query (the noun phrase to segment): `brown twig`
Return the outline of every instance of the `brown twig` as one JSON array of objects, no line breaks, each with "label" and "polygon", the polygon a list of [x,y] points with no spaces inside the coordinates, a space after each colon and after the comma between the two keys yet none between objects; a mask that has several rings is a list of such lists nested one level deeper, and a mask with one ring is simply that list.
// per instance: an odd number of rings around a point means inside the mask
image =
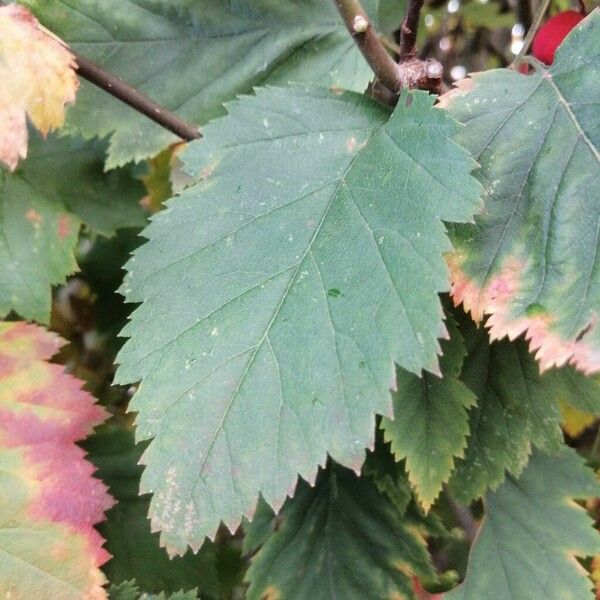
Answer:
[{"label": "brown twig", "polygon": [[401,27],[401,37],[400,46],[401,50],[400,57],[401,61],[409,58],[414,55],[417,34],[421,10],[425,0],[409,0],[406,15]]},{"label": "brown twig", "polygon": [[437,92],[442,82],[443,69],[440,63],[433,59],[420,60],[414,57],[409,57],[401,63],[396,63],[385,48],[379,36],[370,22],[368,16],[358,0],[334,0],[348,30],[375,74],[388,89],[396,94],[403,88],[417,88]]},{"label": "brown twig", "polygon": [[[173,113],[153,101],[143,94],[114,75],[108,72],[96,64],[75,52],[63,41],[51,32],[40,25],[40,29],[66,47],[71,53],[75,59],[78,74],[88,81],[152,120],[161,126],[187,141],[200,138],[201,134],[198,127],[182,119]],[[7,6],[5,2],[0,0],[0,6]]]}]

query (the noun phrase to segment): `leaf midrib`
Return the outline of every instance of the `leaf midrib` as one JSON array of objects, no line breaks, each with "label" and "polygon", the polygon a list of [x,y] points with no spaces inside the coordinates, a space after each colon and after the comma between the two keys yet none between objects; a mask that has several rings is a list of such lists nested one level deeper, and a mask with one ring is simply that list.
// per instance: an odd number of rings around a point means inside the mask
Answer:
[{"label": "leaf midrib", "polygon": [[334,193],[329,201],[317,226],[307,245],[306,249],[299,261],[285,289],[279,302],[274,309],[272,317],[266,326],[263,334],[259,340],[243,371],[227,405],[222,418],[214,433],[200,465],[195,483],[190,489],[194,488],[196,483],[205,470],[218,436],[223,428],[228,415],[244,381],[271,329],[297,277],[302,265],[311,251],[314,243],[318,236],[334,202],[338,199],[342,185],[358,157],[362,155],[365,148],[378,130],[382,129],[386,125],[384,124],[375,128],[364,146],[357,151],[340,177]]}]

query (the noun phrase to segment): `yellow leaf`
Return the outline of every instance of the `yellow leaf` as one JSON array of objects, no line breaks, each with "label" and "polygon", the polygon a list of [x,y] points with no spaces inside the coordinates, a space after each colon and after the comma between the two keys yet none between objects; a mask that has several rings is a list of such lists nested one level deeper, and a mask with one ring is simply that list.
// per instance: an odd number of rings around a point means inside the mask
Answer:
[{"label": "yellow leaf", "polygon": [[26,114],[39,131],[44,135],[63,124],[65,115],[65,104],[74,102],[78,84],[74,57],[58,40],[43,32],[34,16],[23,7],[12,4],[0,8],[0,112],[0,160],[12,170],[16,168],[19,158],[25,158],[27,151],[27,129]]},{"label": "yellow leaf", "polygon": [[562,426],[565,432],[572,438],[578,438],[583,432],[586,429],[594,423],[597,418],[592,414],[581,411],[574,408],[561,401],[560,406],[562,417]]}]

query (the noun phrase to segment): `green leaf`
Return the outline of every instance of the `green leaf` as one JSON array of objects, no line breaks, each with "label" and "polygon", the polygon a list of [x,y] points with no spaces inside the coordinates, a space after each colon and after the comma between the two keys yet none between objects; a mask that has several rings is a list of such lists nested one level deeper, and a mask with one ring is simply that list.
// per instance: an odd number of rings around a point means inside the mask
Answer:
[{"label": "green leaf", "polygon": [[183,591],[179,591],[167,596],[163,591],[159,595],[141,593],[135,579],[129,581],[125,581],[117,585],[112,584],[108,591],[108,596],[109,600],[197,600],[198,596],[195,590],[191,590],[187,592]]},{"label": "green leaf", "polygon": [[392,451],[398,461],[405,458],[410,480],[424,509],[429,510],[454,468],[454,457],[462,457],[469,431],[467,409],[475,404],[475,396],[459,378],[462,362],[466,352],[463,341],[453,320],[449,317],[446,322],[451,334],[450,339],[442,342],[443,357],[440,362],[443,378],[425,372],[421,377],[397,367],[397,390],[393,392],[394,420],[384,417],[381,424],[386,442],[390,442]]},{"label": "green leaf", "polygon": [[115,584],[134,578],[137,584],[146,592],[175,591],[183,588],[198,587],[207,598],[220,598],[220,585],[215,546],[206,543],[197,555],[189,551],[183,556],[170,560],[165,550],[159,547],[158,533],[152,533],[147,517],[149,496],[139,496],[139,481],[142,468],[137,464],[145,445],[135,446],[132,432],[117,426],[107,426],[87,441],[85,447],[91,461],[99,468],[96,474],[107,484],[111,493],[118,502],[107,514],[107,519],[97,527],[106,540],[105,547],[112,557],[103,569],[109,580]]},{"label": "green leaf", "polygon": [[[160,104],[198,125],[224,113],[222,104],[265,83],[284,85],[291,81],[332,85],[359,91],[364,91],[372,73],[338,15],[333,2],[321,0],[242,0],[237,2],[165,0],[23,0],[42,22],[79,52],[125,80]],[[107,166],[114,167],[155,155],[178,138],[90,84],[84,83],[79,91],[76,105],[67,114],[67,127],[90,137],[112,134]],[[372,16],[377,16],[377,0],[368,0],[363,4]]]},{"label": "green leaf", "polygon": [[79,139],[50,136],[45,140],[32,130],[29,135],[30,141],[27,159],[21,163],[15,175],[0,171],[0,263],[4,266],[0,272],[0,318],[13,310],[25,318],[45,323],[49,322],[51,303],[51,286],[64,282],[67,276],[77,270],[74,253],[82,221],[101,234],[112,235],[118,227],[142,226],[146,220],[139,203],[143,195],[143,187],[136,181],[128,170],[121,169],[107,173],[103,172],[106,144],[98,141],[87,142]]},{"label": "green leaf", "polygon": [[593,600],[592,585],[585,571],[574,558],[600,553],[600,537],[593,527],[593,521],[574,500],[600,496],[600,485],[573,450],[564,447],[558,456],[548,456],[535,452],[523,474],[516,480],[510,476],[498,490],[487,494],[485,501],[485,516],[470,554],[466,577],[463,584],[445,596],[446,600],[480,600],[487,597],[496,600]]},{"label": "green leaf", "polygon": [[43,140],[38,134],[32,131],[30,135],[28,158],[20,166],[21,175],[35,189],[49,199],[64,206],[96,232],[106,236],[113,236],[117,229],[143,226],[146,222],[146,217],[140,205],[144,192],[142,184],[133,177],[129,169],[115,169],[104,173],[107,143],[99,140],[86,141],[79,138],[50,136]]},{"label": "green leaf", "polygon": [[597,117],[600,104],[600,10],[596,9],[572,31],[558,50],[553,64],[549,69],[537,64],[534,74],[526,76],[512,70],[492,70],[463,81],[458,92],[452,92],[442,102],[464,125],[457,139],[468,148],[481,165],[476,175],[485,188],[486,211],[476,218],[476,226],[458,226],[451,229],[456,252],[451,259],[454,300],[463,304],[479,321],[485,313],[491,315],[487,322],[493,339],[514,338],[525,332],[543,370],[571,362],[586,373],[600,370],[600,255],[599,251],[600,209],[597,190],[600,177],[600,130]]},{"label": "green leaf", "polygon": [[324,600],[338,598],[368,598],[372,600],[388,600],[395,597],[413,598],[411,575],[427,576],[433,573],[424,542],[412,527],[405,524],[394,503],[378,491],[369,478],[359,478],[349,470],[331,464],[327,469],[319,474],[314,489],[301,479],[293,498],[286,502],[278,518],[278,526],[254,557],[247,577],[249,582],[248,600],[272,598]]},{"label": "green leaf", "polygon": [[422,92],[403,95],[392,118],[377,103],[356,94],[298,87],[262,89],[230,106],[230,115],[206,127],[204,140],[190,145],[186,161],[192,172],[204,171],[205,179],[168,204],[143,234],[151,240],[134,253],[123,287],[129,301],[142,303],[123,332],[130,338],[119,355],[118,382],[144,381],[129,407],[138,413],[137,434],[140,439],[155,438],[143,456],[142,491],[154,493],[150,511],[154,526],[162,530],[162,542],[180,553],[188,542],[196,549],[222,520],[232,530],[255,506],[259,491],[276,511],[292,490],[298,474],[311,481],[328,454],[343,465],[358,467],[364,461],[364,449],[373,443],[373,413],[389,414],[394,360],[410,371],[437,370],[438,336],[445,332],[438,292],[447,289],[447,272],[441,254],[449,249],[442,220],[466,220],[478,204],[478,186],[468,174],[473,162],[450,138],[457,125],[432,105],[434,98]]},{"label": "green leaf", "polygon": [[495,489],[504,479],[506,469],[517,477],[527,463],[532,443],[541,449],[556,453],[562,444],[558,403],[560,388],[556,386],[556,379],[547,375],[541,376],[536,362],[523,341],[512,343],[506,341],[491,343],[484,329],[476,327],[465,319],[461,328],[469,351],[463,369],[462,378],[476,396],[477,402],[469,414],[469,439],[463,458],[456,461],[456,469],[450,481],[450,491],[461,501],[465,503],[483,494],[488,487]]},{"label": "green leaf", "polygon": [[14,310],[24,318],[45,323],[49,321],[51,302],[51,286],[65,281],[67,275],[75,271],[77,267],[73,253],[80,229],[80,221],[61,206],[36,189],[18,173],[13,175],[0,171],[0,265],[0,318]]}]

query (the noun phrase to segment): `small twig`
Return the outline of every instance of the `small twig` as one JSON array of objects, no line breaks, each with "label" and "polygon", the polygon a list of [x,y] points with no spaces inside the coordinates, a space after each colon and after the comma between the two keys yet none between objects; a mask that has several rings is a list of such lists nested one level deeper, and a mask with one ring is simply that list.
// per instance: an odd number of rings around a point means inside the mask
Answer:
[{"label": "small twig", "polygon": [[472,545],[478,530],[478,526],[469,508],[457,502],[448,491],[446,485],[444,488],[446,499],[452,511],[457,522],[464,531],[468,540]]},{"label": "small twig", "polygon": [[550,4],[551,0],[542,0],[535,14],[532,25],[528,31],[521,49],[512,64],[517,69],[523,60],[523,58],[528,51],[535,36],[541,24],[545,14]]},{"label": "small twig", "polygon": [[516,16],[519,23],[523,25],[525,31],[529,30],[531,26],[533,17],[532,12],[531,0],[517,0],[516,7]]},{"label": "small twig", "polygon": [[383,34],[378,34],[381,40],[384,47],[398,55],[400,54],[400,46],[394,41],[389,38]]},{"label": "small twig", "polygon": [[406,15],[401,27],[400,57],[403,61],[414,54],[415,46],[421,10],[425,0],[409,0]]},{"label": "small twig", "polygon": [[398,94],[403,87],[410,88],[415,88],[438,92],[442,81],[443,68],[439,62],[433,59],[421,60],[414,57],[399,64],[395,62],[386,49],[382,41],[370,22],[368,16],[358,0],[333,0],[339,11],[349,32],[377,77],[393,93]]},{"label": "small twig", "polygon": [[201,134],[198,127],[182,119],[175,114],[157,104],[146,96],[114,75],[108,72],[89,60],[70,49],[76,60],[78,74],[91,83],[102,89],[140,113],[146,116],[161,126],[187,141],[200,138]]},{"label": "small twig", "polygon": [[[143,94],[114,75],[108,72],[96,64],[75,52],[66,43],[40,24],[39,29],[60,43],[71,52],[75,59],[78,74],[85,79],[131,107],[138,112],[146,116],[161,126],[187,141],[200,138],[201,134],[198,127],[182,119],[173,113],[153,101]],[[0,6],[7,6],[5,2],[0,0]]]}]

